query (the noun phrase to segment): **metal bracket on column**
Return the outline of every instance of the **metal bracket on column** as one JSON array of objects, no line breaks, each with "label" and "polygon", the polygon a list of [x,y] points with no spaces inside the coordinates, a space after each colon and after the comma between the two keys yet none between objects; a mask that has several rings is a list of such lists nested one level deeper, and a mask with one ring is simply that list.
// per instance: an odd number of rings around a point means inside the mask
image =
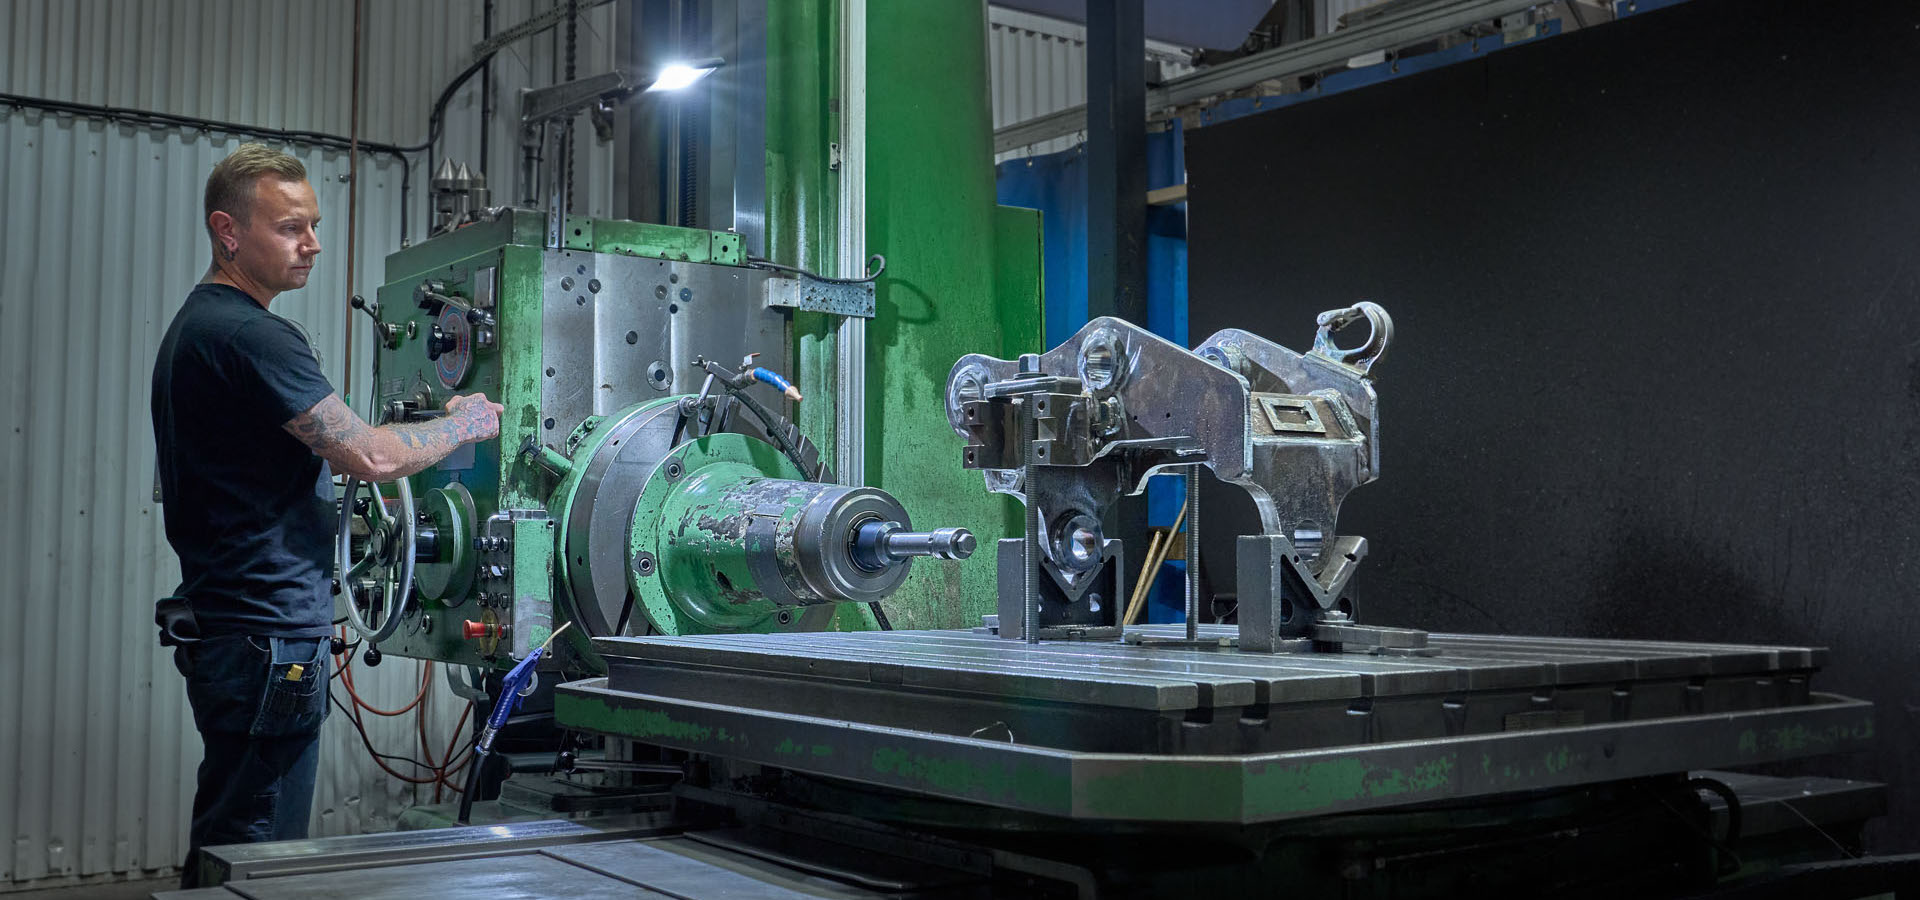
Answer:
[{"label": "metal bracket on column", "polygon": [[765,282],[766,306],[788,308],[860,318],[874,318],[876,302],[875,284],[870,281],[851,283],[820,280],[801,275],[793,278],[780,277],[770,278]]}]

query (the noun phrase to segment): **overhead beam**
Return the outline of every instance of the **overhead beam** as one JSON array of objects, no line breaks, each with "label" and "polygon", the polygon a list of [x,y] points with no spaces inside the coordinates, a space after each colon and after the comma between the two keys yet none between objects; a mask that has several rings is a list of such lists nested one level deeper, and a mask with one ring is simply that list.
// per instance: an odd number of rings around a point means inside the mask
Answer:
[{"label": "overhead beam", "polygon": [[[1334,67],[1367,53],[1390,49],[1538,6],[1541,0],[1438,0],[1364,25],[1261,52],[1175,78],[1144,92],[1147,111],[1159,111],[1250,87],[1263,81],[1309,74]],[[1087,106],[1075,106],[996,130],[993,152],[1000,153],[1088,131]]]}]

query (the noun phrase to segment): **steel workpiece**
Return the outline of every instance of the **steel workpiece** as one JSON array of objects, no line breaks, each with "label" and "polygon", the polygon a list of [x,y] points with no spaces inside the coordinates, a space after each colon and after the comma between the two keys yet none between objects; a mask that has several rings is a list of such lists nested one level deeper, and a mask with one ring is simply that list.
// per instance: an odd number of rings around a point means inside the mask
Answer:
[{"label": "steel workpiece", "polygon": [[[1392,320],[1381,306],[1367,301],[1319,314],[1312,349],[1302,354],[1238,330],[1221,331],[1189,351],[1115,317],[1095,319],[1053,350],[1009,360],[971,353],[954,363],[945,391],[949,424],[966,442],[961,463],[982,471],[988,491],[1019,497],[1029,512],[1027,550],[1002,542],[1002,637],[1120,639],[1124,602],[1124,591],[1121,546],[1106,554],[1102,526],[1122,496],[1140,493],[1156,472],[1185,473],[1189,482],[1189,555],[1195,552],[1200,524],[1196,483],[1202,469],[1247,491],[1260,514],[1261,533],[1237,539],[1262,545],[1242,553],[1243,559],[1270,563],[1264,568],[1242,564],[1236,573],[1240,619],[1239,650],[1268,652],[1337,645],[1419,644],[1419,634],[1403,629],[1385,633],[1357,624],[1352,578],[1367,550],[1364,538],[1335,533],[1337,514],[1347,494],[1379,476],[1378,402],[1369,377],[1392,339]],[[1188,561],[1188,625],[1197,626],[1204,607],[1197,560]],[[1368,334],[1356,347],[1341,347],[1332,333],[1364,321]]]}]

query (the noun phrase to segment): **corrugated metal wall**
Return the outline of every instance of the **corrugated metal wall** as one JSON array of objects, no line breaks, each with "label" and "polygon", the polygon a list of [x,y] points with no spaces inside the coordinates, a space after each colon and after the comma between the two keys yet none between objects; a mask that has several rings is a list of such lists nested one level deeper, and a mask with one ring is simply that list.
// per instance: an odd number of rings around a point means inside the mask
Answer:
[{"label": "corrugated metal wall", "polygon": [[[116,878],[177,865],[186,849],[186,826],[200,750],[178,676],[155,642],[151,603],[176,584],[179,573],[151,496],[155,458],[146,401],[154,348],[209,258],[199,211],[204,175],[243,139],[176,128],[137,127],[0,106],[0,365],[8,413],[0,441],[0,720],[0,891],[27,885]],[[0,8],[0,92],[193,116],[258,126],[347,134],[353,10],[350,0],[257,3],[250,0],[152,0],[143,3],[16,0]],[[297,144],[286,148],[306,163],[323,211],[323,254],[308,288],[276,299],[273,310],[306,326],[337,386],[344,382],[345,297],[375,293],[385,254],[399,247],[401,165],[390,156],[362,157],[357,272],[345,272],[348,155]],[[409,144],[423,141],[429,107],[481,36],[481,0],[365,3],[362,127],[366,139]],[[408,805],[432,798],[376,770],[348,722],[335,712],[327,726],[314,822],[316,835],[385,830]],[[504,50],[496,65],[495,171],[512,172],[511,100],[520,85],[548,83],[556,61],[550,32]],[[367,702],[389,710],[406,705],[418,691],[419,663],[394,658],[356,678]],[[444,153],[473,162],[477,156],[478,88],[468,87],[450,108]],[[612,7],[600,7],[581,19],[579,75],[603,71],[611,60]],[[589,212],[610,209],[611,155],[587,139],[577,186]],[[370,739],[385,753],[419,756],[411,716],[371,722]],[[434,754],[441,753],[460,704],[437,683],[430,703]],[[424,234],[426,174],[416,153],[410,207],[413,238]],[[502,0],[494,22],[504,28],[552,5],[545,0]],[[363,321],[355,326],[355,387],[365,386],[368,345]],[[495,177],[497,203],[511,193],[511,178]]]},{"label": "corrugated metal wall", "polygon": [[[993,122],[996,129],[1086,103],[1086,27],[1025,12],[990,5],[988,42]],[[1148,60],[1159,65],[1161,78],[1171,78],[1192,70],[1186,50],[1163,43],[1148,41]],[[1051,140],[996,155],[995,161],[1056,152],[1082,142],[1085,136],[1077,135]]]}]

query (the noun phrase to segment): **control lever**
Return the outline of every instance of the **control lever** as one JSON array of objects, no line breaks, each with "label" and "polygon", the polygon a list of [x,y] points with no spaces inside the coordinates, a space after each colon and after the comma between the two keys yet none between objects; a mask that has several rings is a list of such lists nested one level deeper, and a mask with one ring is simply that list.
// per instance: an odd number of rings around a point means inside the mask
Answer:
[{"label": "control lever", "polygon": [[424,282],[416,288],[415,297],[418,306],[432,317],[438,317],[444,309],[450,307],[460,313],[467,322],[475,326],[488,327],[494,326],[496,320],[490,312],[472,306],[442,292],[444,286],[436,282]]},{"label": "control lever", "polygon": [[418,401],[406,400],[389,400],[386,406],[385,413],[380,424],[419,422],[442,418],[446,412],[441,409],[421,408]]},{"label": "control lever", "polygon": [[431,361],[437,361],[440,356],[457,348],[458,344],[458,337],[445,332],[437,322],[430,326],[430,332],[425,345],[427,358]]},{"label": "control lever", "polygon": [[452,299],[437,291],[440,286],[437,282],[423,282],[415,288],[415,298],[417,305],[431,316],[439,316],[441,309]]}]

